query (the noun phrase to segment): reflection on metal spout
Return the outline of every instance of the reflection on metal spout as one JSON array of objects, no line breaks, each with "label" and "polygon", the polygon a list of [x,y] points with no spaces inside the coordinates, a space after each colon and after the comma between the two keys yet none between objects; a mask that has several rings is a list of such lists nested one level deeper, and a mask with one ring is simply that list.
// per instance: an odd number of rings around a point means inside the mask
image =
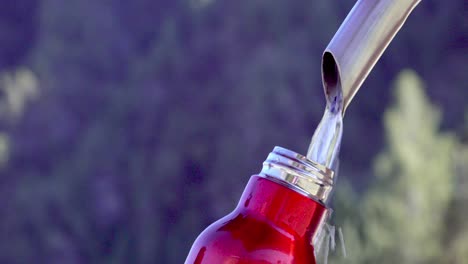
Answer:
[{"label": "reflection on metal spout", "polygon": [[344,112],[352,99],[371,70],[384,51],[401,27],[411,12],[421,0],[359,0],[352,9],[342,24],[325,50],[322,62],[322,79],[326,96],[328,101],[332,100],[336,93],[336,81],[340,80],[344,104],[342,110]]}]

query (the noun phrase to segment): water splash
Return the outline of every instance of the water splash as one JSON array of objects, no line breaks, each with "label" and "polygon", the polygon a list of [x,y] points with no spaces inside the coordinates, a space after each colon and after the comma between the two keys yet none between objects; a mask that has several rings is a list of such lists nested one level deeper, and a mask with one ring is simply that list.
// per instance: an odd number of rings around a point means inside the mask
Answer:
[{"label": "water splash", "polygon": [[[313,245],[314,247],[314,253],[316,257],[317,263],[327,264],[330,253],[335,251],[337,244],[341,245],[341,252],[343,257],[346,258],[347,256],[343,234],[341,227],[336,227],[326,222],[324,226],[321,230],[317,239]],[[336,236],[338,236],[338,241],[336,241]]]}]

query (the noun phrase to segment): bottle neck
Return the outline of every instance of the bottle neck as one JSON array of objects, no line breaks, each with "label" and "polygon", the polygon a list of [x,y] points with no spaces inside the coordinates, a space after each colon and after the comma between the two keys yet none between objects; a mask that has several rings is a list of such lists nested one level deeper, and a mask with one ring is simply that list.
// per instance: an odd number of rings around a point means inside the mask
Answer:
[{"label": "bottle neck", "polygon": [[325,205],[298,192],[289,188],[285,185],[266,177],[259,175],[254,175],[250,180],[246,187],[236,210],[253,216],[257,218],[266,220],[273,225],[289,234],[291,234],[296,238],[301,238],[312,242],[328,210]]},{"label": "bottle neck", "polygon": [[284,185],[293,190],[309,197],[325,205],[327,204],[331,196],[334,185],[334,171],[309,159],[306,157],[281,147],[276,147],[268,156],[264,163],[260,175]]}]

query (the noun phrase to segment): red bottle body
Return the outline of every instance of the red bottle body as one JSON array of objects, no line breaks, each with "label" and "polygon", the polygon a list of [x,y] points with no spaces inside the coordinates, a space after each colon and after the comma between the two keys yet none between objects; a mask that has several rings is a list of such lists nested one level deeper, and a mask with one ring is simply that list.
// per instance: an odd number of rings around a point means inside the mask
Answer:
[{"label": "red bottle body", "polygon": [[315,263],[314,253],[311,241],[326,213],[326,206],[306,196],[270,179],[255,175],[254,174],[247,185],[236,209],[228,215],[214,223],[202,232],[194,243],[186,260],[186,264],[242,263],[283,263],[306,264]]}]

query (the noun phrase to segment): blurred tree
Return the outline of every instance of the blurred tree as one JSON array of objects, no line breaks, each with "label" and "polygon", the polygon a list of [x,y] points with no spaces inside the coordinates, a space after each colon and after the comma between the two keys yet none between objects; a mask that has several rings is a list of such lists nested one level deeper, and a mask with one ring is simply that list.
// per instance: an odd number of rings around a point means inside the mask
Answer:
[{"label": "blurred tree", "polygon": [[32,100],[36,99],[39,94],[37,77],[29,69],[20,68],[11,73],[7,72],[0,74],[0,91],[4,96],[2,101],[0,101],[0,117],[2,121],[10,123],[18,121],[23,113],[27,104]]},{"label": "blurred tree", "polygon": [[397,261],[401,263],[429,263],[442,254],[444,246],[442,242],[443,222],[450,200],[453,195],[454,173],[453,167],[454,139],[453,135],[438,133],[441,115],[428,101],[424,92],[421,80],[413,71],[405,70],[398,76],[395,87],[397,104],[385,114],[385,125],[389,149],[377,158],[375,173],[379,177],[377,185],[367,194],[364,209],[365,228],[364,232],[368,239],[366,243],[370,262],[393,263]]},{"label": "blurred tree", "polygon": [[[396,105],[385,113],[385,125],[388,149],[376,158],[375,167],[376,182],[361,199],[350,199],[349,188],[339,189],[337,197],[337,217],[344,220],[338,221],[344,228],[346,245],[348,245],[348,259],[339,259],[335,261],[346,263],[457,263],[464,255],[462,248],[467,248],[467,233],[457,234],[455,230],[460,230],[460,225],[454,227],[446,224],[450,206],[457,198],[454,186],[457,180],[454,168],[455,164],[454,155],[459,152],[458,158],[466,165],[466,153],[454,150],[457,143],[453,134],[438,132],[440,123],[441,114],[428,100],[424,92],[422,82],[413,71],[405,70],[399,74],[395,84]],[[453,232],[453,236],[447,237],[447,227]],[[462,209],[458,203],[453,210]],[[361,207],[355,207],[360,201]],[[453,248],[449,243],[454,243]],[[446,252],[450,248],[451,253]]]}]

